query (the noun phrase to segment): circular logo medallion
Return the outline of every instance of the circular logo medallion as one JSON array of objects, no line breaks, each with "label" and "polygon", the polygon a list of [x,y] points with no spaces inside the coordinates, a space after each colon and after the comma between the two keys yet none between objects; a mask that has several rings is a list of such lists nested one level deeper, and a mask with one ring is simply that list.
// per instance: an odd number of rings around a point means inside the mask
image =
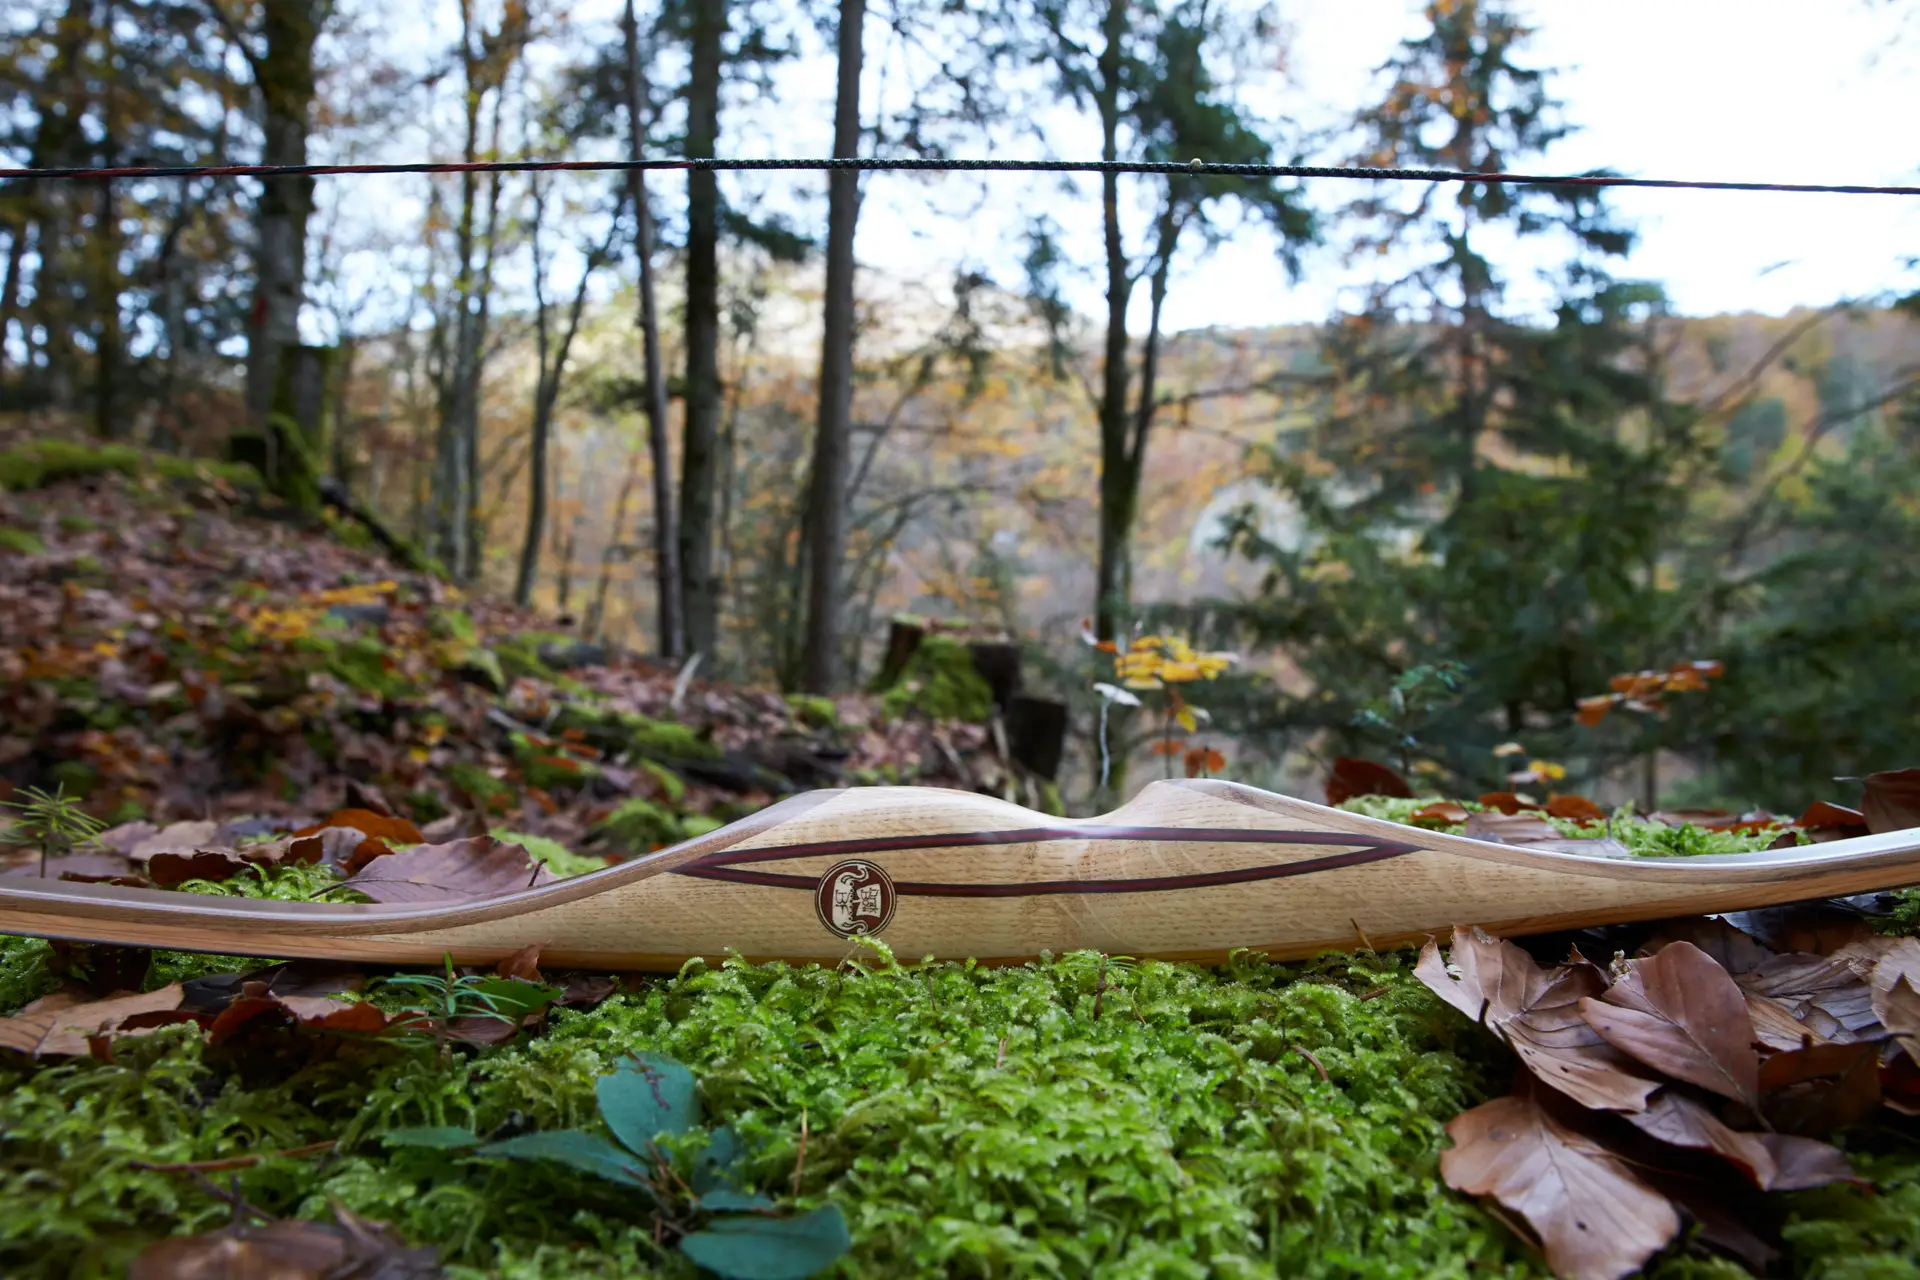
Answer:
[{"label": "circular logo medallion", "polygon": [[837,936],[847,938],[876,935],[889,923],[895,907],[896,889],[887,874],[875,864],[860,859],[837,863],[822,876],[816,888],[815,899],[817,914],[824,925]]}]

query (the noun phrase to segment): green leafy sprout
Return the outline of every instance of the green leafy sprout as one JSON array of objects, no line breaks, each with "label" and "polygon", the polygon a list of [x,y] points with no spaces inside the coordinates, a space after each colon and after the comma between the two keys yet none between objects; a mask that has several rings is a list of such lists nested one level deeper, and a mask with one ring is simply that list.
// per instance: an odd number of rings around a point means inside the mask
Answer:
[{"label": "green leafy sprout", "polygon": [[21,793],[26,799],[0,802],[0,806],[16,810],[21,815],[0,838],[5,843],[37,846],[40,854],[39,875],[44,878],[49,858],[65,855],[90,842],[105,829],[105,824],[82,811],[79,799],[65,796],[62,784],[51,794],[37,788],[24,788]]}]

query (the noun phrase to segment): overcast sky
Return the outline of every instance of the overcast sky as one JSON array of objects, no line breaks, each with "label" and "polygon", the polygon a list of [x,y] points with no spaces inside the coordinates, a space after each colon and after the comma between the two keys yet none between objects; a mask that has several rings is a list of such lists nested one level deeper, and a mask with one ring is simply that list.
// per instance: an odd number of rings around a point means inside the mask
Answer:
[{"label": "overcast sky", "polygon": [[[1920,182],[1920,139],[1912,130],[1920,93],[1920,0],[1524,0],[1519,6],[1538,32],[1523,61],[1560,71],[1552,84],[1577,132],[1531,168],[1568,173],[1597,168],[1648,177],[1880,184]],[[1684,314],[1786,310],[1879,292],[1902,279],[1901,261],[1920,254],[1920,198],[1623,190],[1610,197],[1642,235],[1622,274],[1660,281]],[[1090,182],[1077,198],[1055,179],[1006,174],[940,178],[869,175],[857,249],[862,266],[899,278],[943,283],[962,261],[1017,286],[1022,231],[1037,212],[1057,220],[1071,252],[1090,267],[1099,261],[1099,217]],[[1250,88],[1261,110],[1318,129],[1344,120],[1378,93],[1372,72],[1418,24],[1419,0],[1295,0],[1279,7],[1294,33],[1288,63]],[[1264,233],[1250,228],[1204,258],[1186,261],[1168,300],[1169,329],[1316,322],[1355,298],[1364,278],[1329,251],[1310,255],[1302,283],[1290,283]],[[816,53],[779,69],[775,97],[731,116],[722,152],[750,156],[819,156],[831,150],[832,64],[811,34]],[[820,174],[724,175],[727,190],[790,209],[815,229],[824,217],[824,179]],[[1098,139],[1090,120],[1048,119],[1045,140],[1013,140],[1000,154],[1097,159]],[[1311,200],[1324,209],[1358,193],[1358,184],[1322,180],[1312,185]],[[589,31],[618,12],[618,0],[585,0],[574,13]],[[1101,307],[1100,284],[1090,273],[1069,295],[1088,313]],[[682,184],[663,175],[653,185],[663,205],[681,200]],[[366,204],[388,223],[412,201]],[[1528,278],[1530,262],[1515,257],[1502,264],[1516,280]],[[416,150],[420,140],[395,137],[389,145]],[[870,50],[882,32],[870,23]]]},{"label": "overcast sky", "polygon": [[[1566,173],[1602,167],[1635,176],[1876,184],[1920,182],[1920,139],[1910,129],[1920,103],[1920,23],[1903,17],[1901,7],[1850,0],[1536,0],[1522,7],[1537,28],[1531,63],[1562,69],[1555,86],[1579,132],[1557,146],[1537,167]],[[1612,198],[1643,236],[1625,272],[1665,283],[1679,310],[1695,314],[1747,310],[1775,313],[1886,288],[1903,258],[1920,254],[1920,198],[1625,190]],[[1282,7],[1296,34],[1287,73],[1273,77],[1282,112],[1310,125],[1331,124],[1371,100],[1372,70],[1418,25],[1413,0],[1314,0]],[[1168,300],[1170,327],[1259,325],[1324,319],[1356,277],[1329,257],[1311,260],[1303,283],[1290,284],[1261,234],[1244,234],[1191,268]],[[1037,201],[1050,205],[1090,256],[1097,245],[1097,207],[1049,197],[1046,190],[1012,176],[993,180],[997,198],[956,237],[949,227],[914,236],[910,220],[884,212],[906,180],[881,177],[871,187],[858,247],[863,261],[905,274],[925,271],[929,260],[966,248],[993,259],[995,236],[1018,226]],[[808,151],[824,152],[829,134],[823,123],[807,130]],[[1330,203],[1354,188],[1323,181],[1314,196]],[[1098,302],[1090,282],[1081,305]]]}]

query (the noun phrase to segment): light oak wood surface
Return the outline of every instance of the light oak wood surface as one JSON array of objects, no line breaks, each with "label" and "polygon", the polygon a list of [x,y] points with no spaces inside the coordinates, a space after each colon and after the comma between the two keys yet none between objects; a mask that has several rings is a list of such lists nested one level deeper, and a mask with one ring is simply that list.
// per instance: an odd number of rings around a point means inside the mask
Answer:
[{"label": "light oak wood surface", "polygon": [[1472,924],[1506,935],[1741,909],[1920,883],[1920,829],[1748,855],[1639,859],[1534,851],[1400,826],[1219,780],[1155,782],[1122,807],[1097,819],[1057,819],[975,793],[904,787],[819,791],[795,797],[709,835],[612,868],[523,891],[442,907],[287,903],[9,877],[0,880],[0,933],[275,957],[320,957],[368,961],[489,963],[537,942],[545,965],[670,972],[695,957],[835,963],[861,952],[860,934],[879,938],[903,961],[929,957],[1003,963],[1083,949],[1136,957],[1218,961],[1241,947],[1286,960],[1333,948],[1397,945]]}]

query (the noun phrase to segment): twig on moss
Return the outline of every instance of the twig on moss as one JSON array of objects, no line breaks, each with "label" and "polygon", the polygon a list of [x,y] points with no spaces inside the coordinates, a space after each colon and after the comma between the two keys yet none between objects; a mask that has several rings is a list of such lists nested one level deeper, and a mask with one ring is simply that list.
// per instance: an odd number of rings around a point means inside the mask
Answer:
[{"label": "twig on moss", "polygon": [[201,1161],[154,1163],[137,1161],[129,1162],[127,1167],[142,1171],[176,1173],[202,1173],[234,1170],[252,1167],[267,1159],[286,1157],[295,1158],[329,1153],[337,1146],[337,1139],[320,1142],[278,1151]]},{"label": "twig on moss", "polygon": [[792,1193],[795,1198],[799,1198],[808,1138],[808,1112],[803,1108],[801,1123],[800,1141],[797,1154],[796,1165],[792,1178]]},{"label": "twig on moss", "polygon": [[1308,1061],[1314,1068],[1324,1083],[1331,1085],[1330,1077],[1319,1059],[1309,1050],[1298,1044],[1290,1044],[1289,1047]]}]

